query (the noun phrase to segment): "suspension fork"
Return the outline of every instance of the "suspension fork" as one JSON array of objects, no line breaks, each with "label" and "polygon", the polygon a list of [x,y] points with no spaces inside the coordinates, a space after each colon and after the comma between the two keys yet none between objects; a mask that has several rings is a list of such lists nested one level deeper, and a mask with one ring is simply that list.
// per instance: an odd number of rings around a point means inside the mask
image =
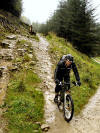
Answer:
[{"label": "suspension fork", "polygon": [[70,90],[68,90],[64,92],[64,101],[66,104],[66,99],[67,95],[70,95]]}]

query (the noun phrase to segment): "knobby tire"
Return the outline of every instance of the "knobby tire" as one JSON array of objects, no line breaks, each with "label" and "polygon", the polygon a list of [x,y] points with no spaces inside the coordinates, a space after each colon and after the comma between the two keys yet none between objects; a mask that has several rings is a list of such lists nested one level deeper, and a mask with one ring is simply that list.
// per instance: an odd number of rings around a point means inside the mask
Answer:
[{"label": "knobby tire", "polygon": [[[74,111],[74,104],[71,96],[70,95],[69,93],[66,97],[66,102],[67,101],[69,101],[67,99],[69,99],[71,106],[71,114],[70,118],[67,118],[65,112],[66,114],[65,109],[65,99],[64,97],[63,109],[64,113],[64,117],[67,122],[70,122],[73,117]],[[65,95],[65,94],[64,93],[64,95]]]}]

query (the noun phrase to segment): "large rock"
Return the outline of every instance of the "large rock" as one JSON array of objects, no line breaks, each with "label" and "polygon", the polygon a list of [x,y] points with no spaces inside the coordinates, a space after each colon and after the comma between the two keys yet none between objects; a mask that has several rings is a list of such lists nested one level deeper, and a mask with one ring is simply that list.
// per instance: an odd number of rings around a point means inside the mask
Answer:
[{"label": "large rock", "polygon": [[31,54],[34,52],[32,50],[28,52]]},{"label": "large rock", "polygon": [[21,56],[23,56],[25,52],[25,50],[23,49],[18,49],[18,54]]},{"label": "large rock", "polygon": [[11,47],[11,45],[9,41],[7,40],[5,40],[0,43],[2,47],[3,48],[7,48]]},{"label": "large rock", "polygon": [[0,51],[0,59],[9,60],[15,59],[14,58],[12,52],[10,49],[2,49],[2,51]]},{"label": "large rock", "polygon": [[19,63],[12,63],[12,66],[8,69],[13,72],[14,71],[18,71],[21,67],[22,69],[21,65],[20,61]]},{"label": "large rock", "polygon": [[24,44],[25,47],[29,47],[29,45],[28,44]]},{"label": "large rock", "polygon": [[30,61],[29,65],[33,66],[37,64],[36,63],[35,61]]},{"label": "large rock", "polygon": [[12,40],[16,40],[16,35],[10,35],[6,37],[8,38],[6,39]]},{"label": "large rock", "polygon": [[42,131],[43,131],[47,132],[50,128],[50,126],[46,124],[43,124],[41,127]]},{"label": "large rock", "polygon": [[18,69],[18,67],[17,66],[13,66],[9,69],[11,72],[19,70]]},{"label": "large rock", "polygon": [[32,54],[28,54],[28,55],[32,60],[33,55]]},{"label": "large rock", "polygon": [[0,69],[0,76],[1,78],[3,74],[3,70],[7,68],[5,66],[1,66]]},{"label": "large rock", "polygon": [[12,54],[8,54],[4,56],[3,59],[4,59],[9,61],[14,59],[13,55]]}]

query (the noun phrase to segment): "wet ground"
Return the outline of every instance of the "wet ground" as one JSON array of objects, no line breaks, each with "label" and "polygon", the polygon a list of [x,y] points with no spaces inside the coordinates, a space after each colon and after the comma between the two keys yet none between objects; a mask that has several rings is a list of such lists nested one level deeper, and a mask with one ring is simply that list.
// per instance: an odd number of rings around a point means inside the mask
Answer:
[{"label": "wet ground", "polygon": [[46,86],[44,89],[45,102],[45,115],[46,123],[50,125],[50,131],[49,129],[48,133],[100,133],[100,90],[99,88],[95,96],[92,97],[89,102],[86,106],[82,112],[79,116],[73,118],[73,120],[69,123],[66,122],[63,117],[63,113],[59,111],[57,107],[54,103],[53,101],[54,97],[54,92],[55,84],[53,78],[52,64],[50,58],[49,54],[48,53],[48,47],[49,43],[47,42],[45,38],[44,38],[39,35],[38,35],[40,39],[40,42],[35,45],[34,44],[36,54],[38,59],[38,61],[37,66],[40,77],[42,78]]},{"label": "wet ground", "polygon": [[[17,35],[18,39],[22,39],[30,41],[33,45],[38,61],[36,67],[37,71],[39,75],[42,79],[44,88],[43,88],[45,100],[45,121],[50,127],[48,133],[100,133],[100,89],[98,89],[97,93],[91,98],[89,102],[86,106],[82,112],[79,116],[73,118],[71,122],[69,123],[66,122],[63,117],[63,113],[59,111],[57,107],[54,103],[53,98],[54,100],[54,92],[55,84],[53,79],[53,75],[52,66],[53,65],[50,58],[48,51],[48,47],[49,43],[47,42],[45,38],[44,38],[39,35],[37,36],[40,38],[40,42],[36,42],[36,41],[23,36]],[[9,61],[6,59],[0,59],[0,67],[3,67],[3,73],[0,79],[0,104],[3,104],[6,91],[9,80],[9,76],[8,67],[12,65],[11,61]],[[0,120],[1,118],[0,125],[0,133],[3,133],[3,129],[6,124],[5,120],[2,117],[2,109],[0,109]],[[15,56],[14,45],[16,42],[16,40],[10,40],[12,45],[11,49],[10,47],[10,52],[13,57]],[[2,54],[7,56],[7,48],[5,49],[0,49],[0,53],[2,52],[4,53]]]},{"label": "wet ground", "polygon": [[33,44],[34,48],[38,61],[36,67],[38,69],[38,73],[42,80],[43,80],[44,84],[44,95],[46,104],[45,105],[45,113],[46,123],[50,123],[55,120],[55,111],[56,107],[54,103],[53,104],[54,93],[54,89],[55,85],[53,79],[52,64],[50,60],[50,57],[48,53],[48,45],[49,45],[47,41],[42,37],[39,35],[37,36],[40,38],[40,42],[36,44],[36,43]]}]

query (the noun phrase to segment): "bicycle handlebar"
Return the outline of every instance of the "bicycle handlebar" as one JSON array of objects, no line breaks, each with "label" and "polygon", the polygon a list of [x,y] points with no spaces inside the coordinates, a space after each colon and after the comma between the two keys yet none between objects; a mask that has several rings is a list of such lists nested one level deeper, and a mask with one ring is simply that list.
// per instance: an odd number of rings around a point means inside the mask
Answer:
[{"label": "bicycle handlebar", "polygon": [[[59,85],[61,86],[70,85],[70,83],[62,82],[60,82]],[[75,86],[79,86],[77,82],[73,81],[72,84]]]}]

